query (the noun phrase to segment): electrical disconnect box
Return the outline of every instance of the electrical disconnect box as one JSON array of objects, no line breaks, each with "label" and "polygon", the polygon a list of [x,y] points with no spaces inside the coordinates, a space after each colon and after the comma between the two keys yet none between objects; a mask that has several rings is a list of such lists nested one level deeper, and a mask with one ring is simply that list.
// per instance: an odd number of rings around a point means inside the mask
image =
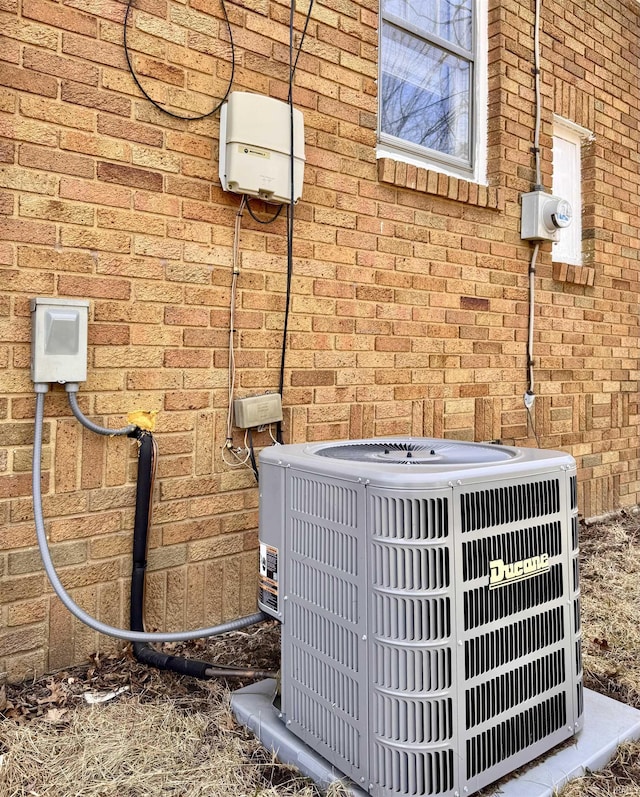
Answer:
[{"label": "electrical disconnect box", "polygon": [[542,190],[537,190],[522,195],[521,236],[522,240],[543,240],[558,241],[560,237],[560,231],[570,225],[572,217],[572,208],[568,201],[556,196],[549,194]]},{"label": "electrical disconnect box", "polygon": [[31,353],[31,378],[34,383],[69,382],[85,382],[87,377],[87,334],[89,301],[57,298],[45,298],[37,297],[30,301],[32,338]]},{"label": "electrical disconnect box", "polygon": [[[266,96],[244,92],[231,92],[228,101],[222,106],[220,121],[219,176],[224,190],[256,197],[270,203],[287,204],[291,203],[291,109],[289,104]],[[293,108],[294,203],[301,197],[303,184],[305,155],[304,150],[304,126],[302,113]]]}]

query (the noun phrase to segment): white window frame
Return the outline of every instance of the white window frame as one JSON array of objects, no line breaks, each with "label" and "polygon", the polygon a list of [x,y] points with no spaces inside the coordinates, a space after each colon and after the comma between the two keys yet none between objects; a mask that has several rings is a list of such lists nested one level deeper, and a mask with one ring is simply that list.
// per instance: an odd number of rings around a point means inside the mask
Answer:
[{"label": "white window frame", "polygon": [[[384,134],[380,128],[381,113],[378,113],[378,142],[376,150],[376,158],[388,158],[435,171],[483,185],[487,185],[487,131],[488,94],[487,65],[488,57],[488,0],[474,0],[474,19],[473,42],[474,53],[471,83],[471,103],[470,124],[472,130],[470,160],[470,166],[461,166],[454,158]],[[382,31],[384,15],[384,0],[380,0],[379,30]],[[382,84],[382,58],[379,58],[378,86]],[[380,33],[379,47],[382,47],[382,38]]]},{"label": "white window frame", "polygon": [[[572,220],[569,227],[561,231],[560,240],[552,244],[552,261],[579,266],[583,264],[582,241],[582,148],[583,144],[593,140],[593,133],[587,129],[555,114],[553,120],[553,166],[552,193],[568,201],[572,208]],[[560,141],[565,142],[564,153],[565,162],[561,167],[558,161],[560,157]]]}]

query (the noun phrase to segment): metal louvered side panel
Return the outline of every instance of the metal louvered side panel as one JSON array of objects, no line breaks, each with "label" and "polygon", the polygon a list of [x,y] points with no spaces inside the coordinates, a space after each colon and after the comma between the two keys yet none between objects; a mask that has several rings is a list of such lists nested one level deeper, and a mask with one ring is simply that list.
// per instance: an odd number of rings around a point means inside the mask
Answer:
[{"label": "metal louvered side panel", "polygon": [[374,743],[372,778],[376,784],[369,790],[372,795],[378,794],[413,797],[421,797],[425,795],[452,795],[455,782],[456,764],[453,749],[416,752],[403,748],[395,748]]},{"label": "metal louvered side panel", "polygon": [[457,775],[456,751],[456,687],[453,675],[453,584],[450,491],[418,492],[369,488],[367,492],[368,551],[370,596],[368,629],[371,682],[369,687],[371,782],[369,790],[374,797],[426,797],[430,795],[452,796]]},{"label": "metal louvered side panel", "polygon": [[516,668],[466,690],[466,728],[470,729],[494,716],[510,710],[534,697],[562,684],[565,679],[565,658],[563,650],[555,650],[548,654],[523,664]]},{"label": "metal louvered side panel", "polygon": [[460,529],[454,551],[456,571],[461,574],[456,583],[457,672],[461,699],[458,709],[459,744],[465,753],[460,785],[472,792],[495,780],[572,735],[577,686],[574,637],[576,616],[571,598],[578,580],[573,551],[575,532],[572,522],[572,499],[575,489],[568,473],[559,469],[557,473],[527,476],[478,485],[475,491],[463,486],[454,489],[454,527]]},{"label": "metal louvered side panel", "polygon": [[442,539],[449,535],[449,502],[447,497],[441,496],[430,498],[407,495],[396,495],[391,491],[377,492],[372,491],[369,498],[369,521],[370,527],[377,538],[424,541]]},{"label": "metal louvered side panel", "polygon": [[327,479],[320,479],[305,475],[293,475],[289,481],[291,510],[315,519],[320,519],[330,521],[346,527],[354,527],[357,522],[357,491],[350,485]]},{"label": "metal louvered side panel", "polygon": [[549,645],[553,645],[565,639],[565,612],[563,606],[556,606],[543,613],[533,615],[468,639],[464,643],[465,653],[464,676],[466,680],[501,668]]},{"label": "metal louvered side panel", "polygon": [[[357,771],[362,764],[361,757],[361,734],[353,723],[347,722],[340,713],[326,702],[318,699],[316,695],[293,684],[290,693],[287,716],[301,717],[305,718],[305,726],[295,733],[329,760],[335,759],[341,762],[342,772]],[[296,720],[286,720],[293,725]]]},{"label": "metal louvered side panel", "polygon": [[293,552],[312,561],[321,563],[333,569],[355,575],[357,568],[357,541],[353,536],[319,523],[295,517],[291,529],[291,548]]},{"label": "metal louvered side panel", "polygon": [[463,555],[463,580],[468,581],[489,575],[491,561],[500,560],[512,562],[530,559],[543,549],[551,558],[561,553],[562,547],[562,525],[558,520],[552,523],[536,524],[502,533],[465,540],[462,545]]},{"label": "metal louvered side panel", "polygon": [[[511,758],[528,750],[532,750],[536,744],[552,736],[567,723],[566,694],[558,693],[552,697],[504,720],[468,740],[466,744],[466,776],[469,780]],[[525,752],[525,758],[527,762],[534,756]]]},{"label": "metal louvered side panel", "polygon": [[558,563],[545,572],[520,581],[506,584],[498,589],[491,590],[486,585],[466,590],[463,597],[464,613],[464,630],[467,631],[493,623],[534,608],[548,605],[549,601],[559,601],[566,593],[564,581],[565,573],[562,564]]},{"label": "metal louvered side panel", "polygon": [[462,495],[461,528],[463,532],[475,531],[488,528],[493,529],[498,526],[555,514],[560,510],[560,480],[554,477],[506,484],[489,488],[466,492]]},{"label": "metal louvered side panel", "polygon": [[340,771],[359,781],[368,766],[368,726],[366,632],[366,565],[364,543],[364,486],[291,470],[287,473],[286,488],[287,518],[284,541],[287,574],[282,633],[282,710],[290,729]]},{"label": "metal louvered side panel", "polygon": [[584,705],[581,618],[579,563],[579,530],[577,492],[577,475],[570,477],[570,487],[569,485],[572,534],[572,544],[571,548],[572,566],[571,598],[573,605],[573,651],[572,664],[576,682],[575,687],[574,720],[577,726],[581,726],[583,721]]}]

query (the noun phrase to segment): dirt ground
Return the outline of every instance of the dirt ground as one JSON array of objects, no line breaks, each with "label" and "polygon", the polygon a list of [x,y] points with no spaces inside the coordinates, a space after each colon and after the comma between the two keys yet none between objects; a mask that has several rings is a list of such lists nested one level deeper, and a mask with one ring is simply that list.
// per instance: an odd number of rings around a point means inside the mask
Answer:
[{"label": "dirt ground", "polygon": [[[229,691],[244,683],[238,680],[201,681],[151,669],[136,662],[125,648],[120,655],[93,658],[88,664],[48,675],[30,682],[0,688],[0,796],[5,797],[262,797],[316,797],[318,791],[289,768],[279,765],[248,732],[238,727],[228,709]],[[581,574],[585,686],[640,709],[640,516],[628,513],[610,522],[581,527]],[[279,625],[267,623],[217,639],[164,647],[214,663],[274,670],[279,667]],[[562,797],[640,797],[640,744],[625,745],[607,769],[571,783],[562,793]]]}]

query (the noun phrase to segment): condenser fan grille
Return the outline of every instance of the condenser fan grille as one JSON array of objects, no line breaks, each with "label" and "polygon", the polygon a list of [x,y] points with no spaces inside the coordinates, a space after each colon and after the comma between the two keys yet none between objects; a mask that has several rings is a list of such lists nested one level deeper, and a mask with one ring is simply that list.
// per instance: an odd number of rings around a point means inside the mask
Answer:
[{"label": "condenser fan grille", "polygon": [[330,445],[317,449],[314,454],[327,458],[346,461],[374,463],[389,465],[461,465],[486,464],[507,461],[513,457],[513,452],[497,446],[431,439],[401,441],[397,440],[347,443]]}]

